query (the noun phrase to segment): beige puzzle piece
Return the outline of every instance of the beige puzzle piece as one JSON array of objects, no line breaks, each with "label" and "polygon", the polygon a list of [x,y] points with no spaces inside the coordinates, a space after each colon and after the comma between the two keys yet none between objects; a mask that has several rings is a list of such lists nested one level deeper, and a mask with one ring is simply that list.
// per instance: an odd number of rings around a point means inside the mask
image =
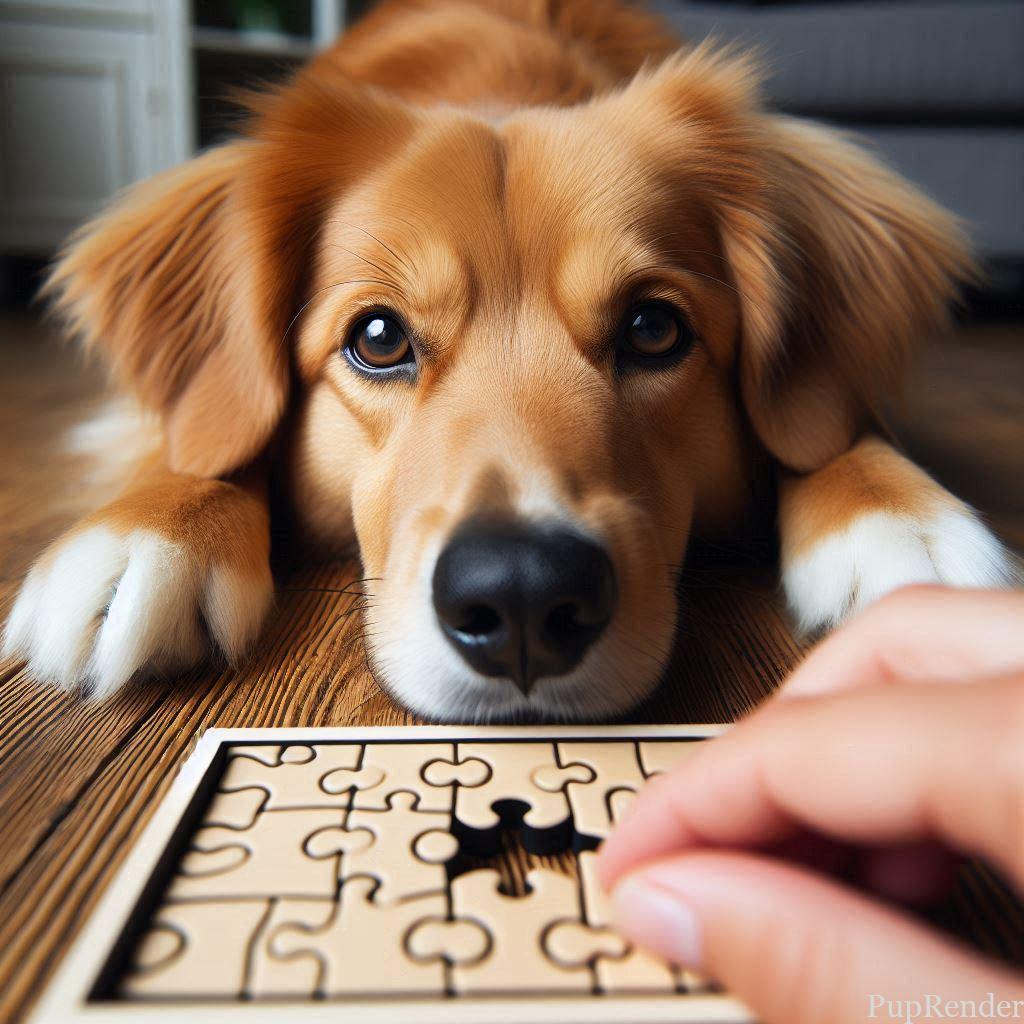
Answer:
[{"label": "beige puzzle piece", "polygon": [[440,960],[450,965],[464,965],[478,962],[491,951],[491,939],[486,929],[477,922],[468,920],[426,919],[415,925],[409,935],[406,950],[414,959],[427,961]]},{"label": "beige puzzle piece", "polygon": [[452,966],[451,975],[454,990],[463,994],[494,994],[526,989],[532,992],[588,992],[591,988],[590,971],[569,970],[556,963],[545,954],[542,944],[544,933],[554,922],[562,920],[580,921],[580,893],[575,879],[547,869],[536,869],[528,873],[527,882],[531,890],[525,897],[511,897],[499,892],[500,876],[496,870],[484,868],[456,877],[451,883],[452,914],[456,920],[472,920],[485,927],[491,936],[491,953],[479,962]]},{"label": "beige puzzle piece", "polygon": [[121,994],[137,998],[200,996],[241,996],[245,985],[249,942],[267,911],[267,900],[199,902],[167,904],[160,908],[134,954],[134,968],[122,982]]},{"label": "beige puzzle piece", "polygon": [[702,746],[705,741],[669,741],[642,741],[638,744],[640,760],[643,771],[648,777],[666,772],[685,758],[693,756]]},{"label": "beige puzzle piece", "polygon": [[552,764],[535,770],[532,776],[533,783],[543,790],[549,792],[558,792],[564,789],[569,782],[586,783],[592,782],[596,776],[594,770],[582,764],[574,764],[563,768]]},{"label": "beige puzzle piece", "polygon": [[323,965],[321,958],[313,952],[296,952],[286,957],[274,955],[271,949],[272,938],[283,926],[298,924],[310,930],[326,927],[336,911],[336,900],[306,900],[285,898],[273,901],[273,906],[253,945],[247,992],[252,998],[296,998],[311,999],[322,983]]},{"label": "beige puzzle piece", "polygon": [[[394,744],[366,744],[361,765],[362,771],[377,777],[375,781],[358,786],[352,806],[366,810],[387,810],[389,797],[398,792],[410,792],[418,798],[417,809],[424,811],[451,811],[454,787],[450,785],[436,786],[425,780],[423,772],[426,765],[437,759],[453,760],[454,746],[450,743],[398,743]],[[341,768],[323,780],[324,789],[330,793],[347,791],[353,784],[354,772]]]},{"label": "beige puzzle piece", "polygon": [[560,965],[570,969],[590,969],[592,964],[596,968],[599,962],[606,959],[620,959],[627,955],[630,947],[626,940],[609,927],[597,927],[579,922],[561,921],[553,925],[544,935],[543,943],[546,954]]},{"label": "beige puzzle piece", "polygon": [[409,934],[418,923],[428,918],[444,917],[448,898],[441,892],[393,903],[379,904],[373,898],[377,879],[359,876],[346,879],[342,886],[335,914],[325,926],[312,928],[285,924],[270,937],[270,952],[277,957],[287,957],[299,953],[315,953],[323,963],[322,994],[328,997],[347,995],[443,995],[445,991],[445,965],[440,959],[428,962],[413,959],[406,952]]},{"label": "beige puzzle piece", "polygon": [[572,811],[573,825],[577,833],[601,839],[607,837],[616,818],[615,814],[625,808],[626,799],[619,796],[613,808],[612,795],[624,791],[636,792],[646,781],[638,760],[636,746],[633,742],[610,741],[606,742],[566,742],[557,744],[559,759],[563,766],[581,765],[592,770],[595,776],[592,782],[569,782],[565,788]]},{"label": "beige puzzle piece", "polygon": [[505,800],[519,800],[529,805],[522,821],[532,829],[548,829],[565,822],[569,816],[569,804],[564,791],[549,792],[534,782],[535,775],[546,779],[552,771],[559,771],[552,743],[526,742],[513,744],[461,743],[457,746],[461,760],[480,760],[490,767],[491,773],[488,779],[479,786],[457,788],[455,796],[456,817],[468,828],[485,831],[498,827],[501,818],[493,809],[494,803]]},{"label": "beige puzzle piece", "polygon": [[[374,898],[379,903],[403,900],[416,895],[444,890],[447,882],[445,864],[459,852],[458,840],[450,833],[451,817],[449,813],[432,813],[413,809],[417,799],[414,794],[402,791],[391,796],[389,808],[382,810],[353,810],[349,812],[345,828],[331,828],[312,836],[306,846],[311,857],[320,858],[343,852],[340,865],[341,878],[370,874],[381,882]],[[368,837],[368,841],[355,841],[358,836]]]},{"label": "beige puzzle piece", "polygon": [[[676,989],[679,980],[675,969],[654,955],[620,940],[625,948],[624,954],[614,957],[598,956],[594,964],[596,980],[601,990],[608,993],[644,992],[670,992]],[[578,854],[578,867],[583,898],[584,916],[593,929],[607,929],[613,925],[613,915],[609,899],[599,881],[596,869],[597,853],[593,851],[584,851]]]},{"label": "beige puzzle piece", "polygon": [[203,826],[217,825],[236,830],[246,830],[251,828],[267,800],[268,793],[263,788],[250,788],[231,791],[215,793],[204,815]]},{"label": "beige puzzle piece", "polygon": [[295,744],[236,744],[228,748],[228,758],[242,757],[258,761],[267,766],[276,766],[282,763],[282,753],[289,751],[284,762],[307,761],[312,760],[315,755],[309,745]]},{"label": "beige puzzle piece", "polygon": [[[296,745],[280,748],[279,763],[269,765],[244,753],[245,747],[232,748],[234,752],[225,769],[219,788],[223,792],[246,790],[257,787],[266,791],[268,795],[264,808],[268,810],[309,807],[349,807],[352,789],[380,784],[381,773],[372,769],[359,771],[358,767],[363,748],[361,744],[340,744]],[[323,787],[322,780],[340,770],[346,771],[346,785],[341,790],[329,791]]]},{"label": "beige puzzle piece", "polygon": [[246,847],[232,845],[212,849],[208,851],[189,850],[182,856],[177,869],[180,874],[192,877],[204,877],[226,873],[238,869],[251,855]]},{"label": "beige puzzle piece", "polygon": [[[208,899],[262,896],[332,897],[336,891],[338,867],[332,860],[310,858],[305,849],[305,843],[310,836],[328,827],[342,825],[346,812],[340,809],[316,808],[264,812],[258,816],[252,828],[242,831],[216,826],[201,827],[193,838],[192,848],[183,860],[189,873],[175,875],[166,895],[171,899]],[[206,858],[212,856],[218,864],[224,855],[219,851],[227,847],[242,847],[248,854],[236,867],[213,874],[203,869]]]},{"label": "beige puzzle piece", "polygon": [[456,763],[439,759],[427,763],[423,770],[423,777],[430,784],[439,787],[457,785],[465,787],[476,787],[484,784],[491,775],[491,769],[484,761],[473,758]]}]

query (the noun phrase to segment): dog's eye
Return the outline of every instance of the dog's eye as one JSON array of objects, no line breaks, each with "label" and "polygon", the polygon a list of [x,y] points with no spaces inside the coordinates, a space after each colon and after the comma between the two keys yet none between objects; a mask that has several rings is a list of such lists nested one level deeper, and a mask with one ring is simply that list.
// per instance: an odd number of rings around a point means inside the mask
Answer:
[{"label": "dog's eye", "polygon": [[364,317],[355,324],[344,346],[344,352],[357,369],[373,372],[388,370],[415,362],[413,349],[405,329],[394,317],[381,313],[375,313]]},{"label": "dog's eye", "polygon": [[620,352],[627,358],[650,364],[677,357],[687,352],[695,340],[693,331],[678,312],[666,304],[648,301],[639,303],[630,308],[623,320],[619,335]]}]

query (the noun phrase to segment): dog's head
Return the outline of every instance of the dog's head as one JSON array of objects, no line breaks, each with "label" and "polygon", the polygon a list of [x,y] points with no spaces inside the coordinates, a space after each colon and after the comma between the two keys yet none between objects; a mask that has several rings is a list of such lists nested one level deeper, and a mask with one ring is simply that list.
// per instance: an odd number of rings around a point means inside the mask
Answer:
[{"label": "dog's head", "polygon": [[893,380],[915,335],[939,321],[967,260],[951,219],[868,156],[829,130],[768,114],[758,104],[747,63],[700,49],[668,60],[621,89],[573,107],[526,110],[491,119],[456,110],[418,108],[350,83],[321,63],[261,105],[252,133],[138,189],[76,240],[54,277],[64,309],[146,403],[163,413],[171,465],[182,472],[222,476],[259,455],[286,421],[283,471],[300,528],[312,540],[337,547],[357,538],[371,594],[369,645],[381,682],[405,704],[432,717],[606,716],[631,706],[651,690],[662,671],[676,623],[675,573],[694,529],[728,529],[749,502],[752,469],[765,452],[790,470],[810,471],[848,448],[880,389]]}]

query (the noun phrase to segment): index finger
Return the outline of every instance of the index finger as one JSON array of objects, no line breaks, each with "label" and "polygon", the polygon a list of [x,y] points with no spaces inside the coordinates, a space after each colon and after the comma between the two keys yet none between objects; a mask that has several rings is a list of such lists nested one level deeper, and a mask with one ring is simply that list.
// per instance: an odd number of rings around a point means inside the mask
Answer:
[{"label": "index finger", "polygon": [[778,691],[778,699],[835,693],[881,683],[902,682],[973,682],[980,678],[997,676],[1024,668],[1024,593],[1017,591],[975,590],[933,586],[916,586],[903,589],[885,597],[815,647]]},{"label": "index finger", "polygon": [[847,842],[879,845],[934,837],[963,851],[988,856],[1019,881],[1024,880],[1024,675],[966,687],[901,686],[770,704],[647,786],[601,849],[599,868],[606,886],[639,864],[683,850],[701,847],[760,847],[807,829]]}]

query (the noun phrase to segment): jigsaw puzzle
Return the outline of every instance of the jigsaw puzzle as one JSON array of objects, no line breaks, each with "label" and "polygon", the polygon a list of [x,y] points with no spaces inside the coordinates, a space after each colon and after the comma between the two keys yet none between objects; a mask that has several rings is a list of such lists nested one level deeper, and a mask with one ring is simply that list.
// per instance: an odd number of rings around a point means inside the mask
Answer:
[{"label": "jigsaw puzzle", "polygon": [[[125,869],[130,881],[119,879],[42,1008],[40,1020],[92,1019],[147,1020],[147,1007],[159,1007],[161,1020],[174,1020],[173,1007],[235,1004],[241,1019],[285,1019],[315,1019],[329,1002],[333,1019],[360,1019],[370,1005],[401,1020],[414,1004],[417,1019],[481,1019],[564,1020],[568,999],[590,1020],[621,1019],[623,999],[632,1019],[748,1021],[745,1009],[702,979],[630,946],[614,929],[606,895],[597,883],[595,850],[646,779],[692,753],[714,727],[568,730],[420,728],[404,730],[222,730],[208,735],[139,848]],[[154,829],[167,840],[153,845]]]}]

